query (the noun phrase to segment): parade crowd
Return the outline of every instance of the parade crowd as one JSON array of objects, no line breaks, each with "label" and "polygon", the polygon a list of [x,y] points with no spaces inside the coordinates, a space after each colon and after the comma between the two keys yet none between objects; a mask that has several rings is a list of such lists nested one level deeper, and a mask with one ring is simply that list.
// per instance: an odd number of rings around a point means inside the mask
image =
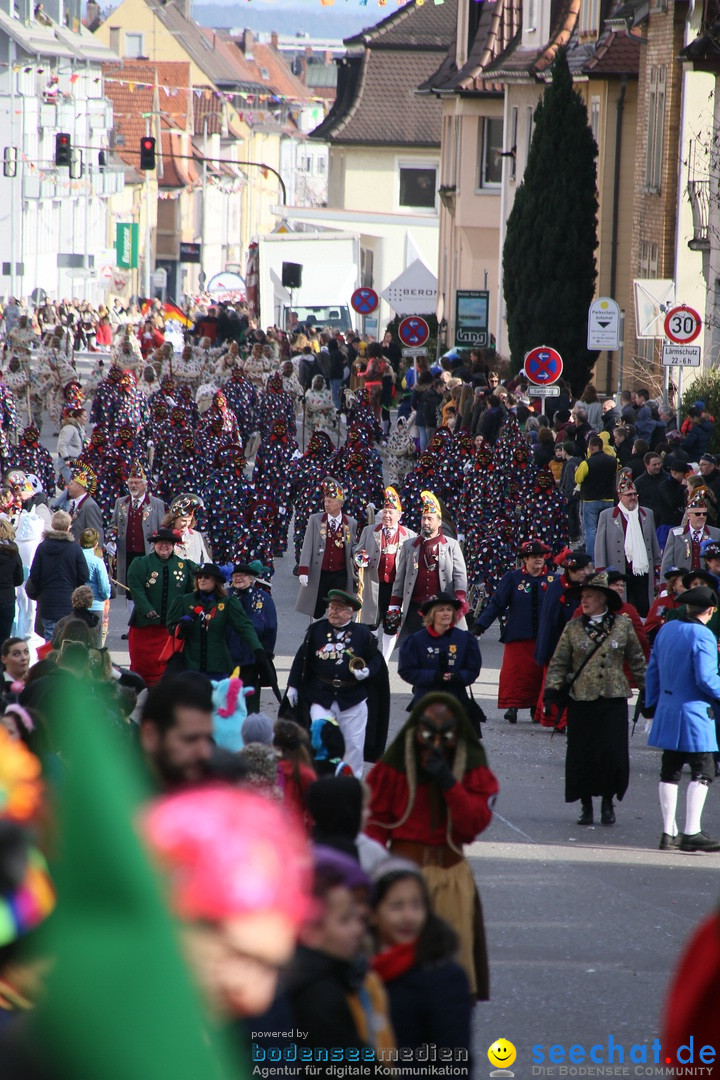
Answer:
[{"label": "parade crowd", "polygon": [[[180,1076],[236,1076],[255,1062],[283,1062],[284,1075],[332,1075],[326,1048],[341,1047],[351,1063],[376,1059],[401,1076],[423,1077],[430,1047],[460,1076],[471,1076],[472,1008],[491,994],[481,900],[464,849],[488,828],[499,786],[483,747],[484,712],[472,691],[482,666],[481,637],[497,621],[504,647],[496,701],[504,722],[548,728],[565,754],[565,802],[581,806],[577,825],[612,825],[630,781],[629,701],[649,723],[648,743],[659,750],[659,849],[671,855],[720,852],[720,842],[703,831],[701,813],[719,766],[720,463],[710,450],[716,423],[699,400],[683,420],[641,388],[601,401],[591,384],[576,399],[567,384],[543,406],[490,349],[407,360],[388,331],[381,343],[304,323],[262,331],[243,304],[204,304],[185,314],[160,303],[96,310],[79,302],[45,303],[29,312],[11,298],[2,311],[0,543],[0,1054],[3,1077],[99,1076],[68,1012],[73,1001],[127,1066],[116,1075],[145,1075],[123,1035],[137,1019],[147,1033],[147,1053],[170,1025]],[[293,562],[298,611],[310,620],[282,688],[273,662],[279,625],[272,584],[280,558]],[[171,971],[172,994],[150,974],[147,997],[89,986],[93,963],[121,988],[144,971]],[[106,647],[111,604],[127,613],[128,665],[114,664]],[[409,691],[408,718],[388,743],[391,664]],[[183,964],[170,934],[149,933],[168,905],[179,924]],[[685,767],[690,771],[680,828],[677,796]],[[279,701],[276,721],[261,708],[269,693]],[[94,354],[89,379],[75,352]],[[204,1012],[183,988],[200,987]],[[672,1017],[687,999],[676,986]],[[707,926],[692,948],[705,949]]]}]

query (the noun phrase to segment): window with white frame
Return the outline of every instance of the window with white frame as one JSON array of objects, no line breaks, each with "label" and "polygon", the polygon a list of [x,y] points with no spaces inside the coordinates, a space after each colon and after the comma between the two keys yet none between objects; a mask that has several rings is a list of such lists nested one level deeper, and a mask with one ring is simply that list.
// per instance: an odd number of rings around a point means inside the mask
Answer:
[{"label": "window with white frame", "polygon": [[599,143],[600,108],[600,96],[593,96],[590,98],[589,119],[589,125],[596,143]]},{"label": "window with white frame", "polygon": [[503,123],[502,118],[480,117],[479,121],[478,140],[478,163],[477,190],[499,188],[502,181]]},{"label": "window with white frame", "polygon": [[649,73],[647,139],[646,162],[646,190],[659,193],[661,185],[664,133],[666,87],[666,65],[652,65]]},{"label": "window with white frame", "polygon": [[530,150],[534,129],[534,107],[531,106],[526,108],[526,149],[525,158],[526,164],[529,157]]},{"label": "window with white frame", "polygon": [[144,56],[144,35],[140,32],[133,32],[125,31],[125,43],[124,56],[127,58],[136,58]]},{"label": "window with white frame", "polygon": [[512,180],[516,179],[517,154],[518,134],[519,109],[516,105],[511,108],[511,146],[508,148],[512,153],[510,168],[510,175]]},{"label": "window with white frame", "polygon": [[399,168],[399,206],[404,209],[423,210],[436,210],[437,165],[431,164],[420,164],[400,163]]}]

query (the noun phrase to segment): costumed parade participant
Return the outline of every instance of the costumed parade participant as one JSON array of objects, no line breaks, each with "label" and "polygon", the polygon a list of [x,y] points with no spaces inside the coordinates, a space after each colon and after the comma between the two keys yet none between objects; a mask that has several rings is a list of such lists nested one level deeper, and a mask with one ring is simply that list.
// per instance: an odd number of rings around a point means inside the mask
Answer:
[{"label": "costumed parade participant", "polygon": [[147,474],[139,462],[135,460],[131,467],[127,482],[128,494],[116,502],[105,536],[105,549],[109,557],[116,560],[116,577],[121,584],[127,584],[127,572],[133,560],[146,555],[149,537],[161,527],[165,513],[165,504],[159,499],[151,495],[148,490]]},{"label": "costumed parade participant", "polygon": [[569,541],[567,506],[566,500],[556,485],[552,472],[544,468],[537,471],[534,486],[527,494],[523,503],[518,509],[518,533],[521,543],[535,539],[546,544],[554,555],[565,549]]},{"label": "costumed parade participant", "polygon": [[460,939],[458,958],[468,976],[472,993],[480,1000],[489,999],[489,973],[481,906],[470,867],[463,854],[463,845],[471,842],[489,826],[499,783],[487,764],[485,752],[455,697],[434,691],[418,701],[402,729],[366,778],[372,791],[370,818],[365,831],[397,857],[407,858],[420,866],[427,882],[434,911],[453,926]]},{"label": "costumed parade participant", "polygon": [[[264,574],[266,569],[258,560],[247,563],[238,563],[233,568],[229,594],[239,601],[251,623],[262,646],[271,658],[274,654],[278,625],[276,608],[270,592],[266,588],[258,587],[257,582]],[[260,712],[261,682],[254,654],[247,640],[231,628],[228,635],[228,644],[233,666],[240,668],[239,675],[244,687],[253,687],[254,693],[248,696],[246,702],[248,714]]]},{"label": "costumed parade participant", "polygon": [[543,701],[547,707],[567,705],[567,742],[565,776],[565,799],[567,803],[581,801],[580,826],[594,823],[593,797],[601,796],[601,824],[611,826],[616,821],[613,799],[622,800],[629,782],[628,705],[631,689],[623,667],[626,661],[636,685],[642,690],[645,683],[645,657],[629,618],[619,613],[622,598],[608,586],[607,574],[601,572],[583,583],[581,590],[582,616],[571,620],[564,630],[548,667]]},{"label": "costumed parade participant", "polygon": [[231,446],[219,453],[215,460],[215,468],[209,474],[203,493],[207,514],[207,529],[215,560],[223,564],[232,562],[239,543],[246,532],[247,513],[254,494],[245,472],[246,461],[241,446]]},{"label": "costumed parade participant", "polygon": [[292,499],[294,506],[293,538],[295,561],[294,573],[298,572],[301,551],[309,517],[313,513],[321,512],[323,508],[323,491],[322,482],[328,474],[328,462],[332,454],[332,444],[329,436],[326,432],[318,431],[311,436],[307,449],[302,456],[292,461],[288,468],[288,474]]},{"label": "costumed parade participant", "polygon": [[[56,489],[54,463],[52,456],[48,450],[40,444],[40,432],[35,425],[29,424],[22,432],[18,444],[10,450],[6,467],[18,469],[27,474],[32,474],[39,478],[43,490],[48,498],[54,498]],[[80,440],[79,454],[82,450],[82,440]]]},{"label": "costumed parade participant", "polygon": [[354,573],[352,553],[356,538],[357,521],[343,513],[344,492],[340,484],[332,477],[326,477],[323,483],[324,513],[310,514],[301,551],[298,576],[300,587],[295,610],[316,619],[324,614],[326,599],[330,589],[339,589],[347,593],[353,593]]},{"label": "costumed parade participant", "polygon": [[162,525],[180,533],[181,538],[175,545],[175,554],[180,558],[189,560],[197,565],[210,561],[204,536],[201,531],[194,529],[196,513],[204,508],[204,504],[199,496],[193,493],[186,493],[178,496],[174,499]]},{"label": "costumed parade participant", "polygon": [[518,709],[529,708],[533,722],[539,722],[536,710],[543,674],[542,669],[533,659],[546,591],[556,575],[546,573],[546,561],[551,549],[539,541],[533,540],[522,545],[517,555],[522,564],[521,568],[507,571],[484,610],[475,621],[473,631],[478,637],[487,630],[497,618],[504,616],[506,620],[501,636],[504,648],[498,688],[498,709],[506,709],[504,717],[511,724],[517,723]]},{"label": "costumed parade participant", "polygon": [[163,674],[166,662],[161,656],[171,640],[167,627],[168,614],[175,600],[192,591],[195,566],[190,562],[179,558],[174,552],[174,545],[181,539],[180,534],[166,528],[161,528],[147,539],[154,549],[150,554],[133,560],[128,573],[128,584],[133,605],[128,640],[131,668],[141,676],[148,685],[159,681]]},{"label": "costumed parade participant", "polygon": [[421,530],[419,535],[404,542],[400,548],[396,564],[396,575],[384,627],[389,634],[396,632],[404,637],[422,628],[421,605],[440,592],[449,593],[462,603],[458,625],[466,630],[464,616],[467,611],[467,579],[465,563],[459,543],[455,540],[445,536],[442,530],[442,512],[437,498],[432,492],[423,490],[420,496]]},{"label": "costumed parade participant", "polygon": [[[367,626],[352,621],[354,613],[360,610],[360,604],[355,596],[340,589],[330,589],[325,600],[328,615],[312,623],[293,662],[288,680],[287,698],[291,708],[296,708],[301,698],[312,722],[334,716],[345,739],[345,759],[355,775],[362,776],[363,760],[376,760],[385,743],[389,712],[389,691],[387,669],[374,636]],[[368,698],[372,688],[375,694],[373,708],[369,711]]]}]

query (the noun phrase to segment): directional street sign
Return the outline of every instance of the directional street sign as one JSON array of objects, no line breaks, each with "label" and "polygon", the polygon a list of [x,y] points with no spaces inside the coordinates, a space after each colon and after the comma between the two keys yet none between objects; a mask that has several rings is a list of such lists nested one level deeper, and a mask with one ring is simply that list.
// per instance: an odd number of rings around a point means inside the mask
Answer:
[{"label": "directional street sign", "polygon": [[701,363],[701,346],[689,345],[679,345],[664,343],[662,350],[662,365],[666,367],[672,367],[676,366],[685,367],[699,367]]},{"label": "directional street sign", "polygon": [[353,309],[358,313],[364,315],[372,314],[377,308],[379,303],[379,298],[377,293],[371,288],[362,287],[357,289],[353,292],[350,303]]},{"label": "directional street sign", "polygon": [[548,397],[560,397],[560,387],[556,385],[550,386],[536,386],[531,390],[528,391],[530,397],[539,397],[543,398]]},{"label": "directional street sign", "polygon": [[612,352],[617,351],[619,346],[620,307],[612,298],[601,297],[590,305],[588,319],[587,346],[588,350],[596,350]]},{"label": "directional street sign", "polygon": [[685,305],[680,305],[670,310],[666,315],[664,323],[665,336],[675,344],[684,345],[691,343],[699,336],[702,328],[702,320],[697,311]]},{"label": "directional street sign", "polygon": [[563,364],[561,356],[555,349],[545,346],[541,346],[533,349],[525,355],[524,370],[527,378],[532,384],[542,386],[550,385],[558,380],[562,374]]},{"label": "directional street sign", "polygon": [[428,354],[428,349],[424,347],[412,347],[408,348],[405,348],[401,350],[403,357],[413,357]]},{"label": "directional street sign", "polygon": [[401,321],[398,330],[398,334],[403,344],[408,347],[421,346],[428,340],[430,331],[428,323],[422,318],[418,316],[409,316]]}]

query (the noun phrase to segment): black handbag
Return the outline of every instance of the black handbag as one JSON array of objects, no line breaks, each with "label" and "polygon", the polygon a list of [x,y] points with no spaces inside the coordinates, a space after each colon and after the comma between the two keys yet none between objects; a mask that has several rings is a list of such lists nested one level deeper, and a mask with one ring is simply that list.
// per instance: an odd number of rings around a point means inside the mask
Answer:
[{"label": "black handbag", "polygon": [[570,692],[585,667],[590,660],[606,641],[612,629],[612,622],[607,633],[600,641],[595,643],[594,647],[589,651],[572,677],[565,685],[558,690],[554,692],[555,700],[558,710],[559,717],[567,708],[570,698]]},{"label": "black handbag", "polygon": [[474,730],[480,739],[482,737],[481,724],[487,722],[487,718],[480,704],[474,697],[472,690],[472,686],[467,687],[469,695],[468,701],[464,704],[467,716]]}]

